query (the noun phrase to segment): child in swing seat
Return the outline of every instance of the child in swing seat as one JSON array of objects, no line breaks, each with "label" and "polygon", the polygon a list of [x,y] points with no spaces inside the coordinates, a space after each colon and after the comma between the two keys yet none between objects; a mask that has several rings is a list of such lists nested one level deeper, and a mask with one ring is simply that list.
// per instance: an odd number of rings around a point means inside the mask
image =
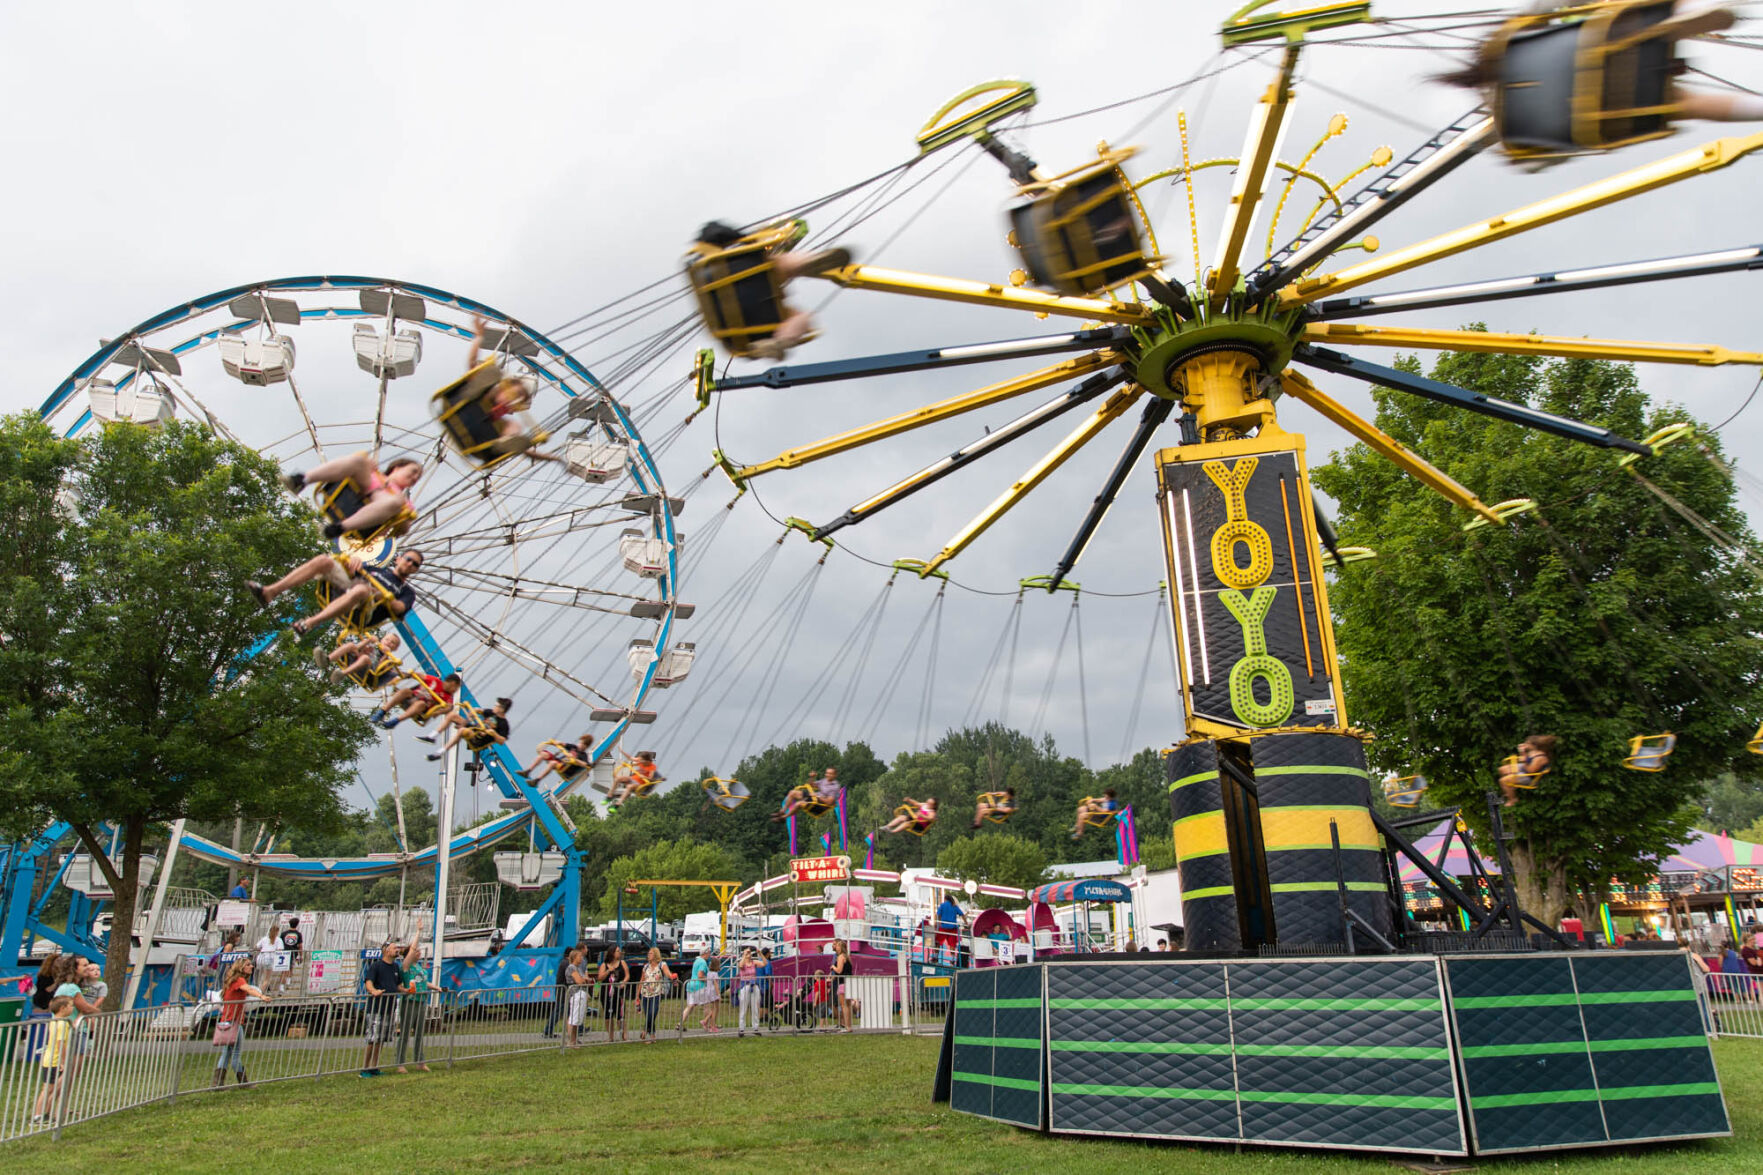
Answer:
[{"label": "child in swing seat", "polygon": [[1525,783],[1549,770],[1552,766],[1557,740],[1555,735],[1534,734],[1518,745],[1516,759],[1502,764],[1497,771],[1497,782],[1504,795],[1504,807],[1513,807],[1518,803],[1517,789]]}]

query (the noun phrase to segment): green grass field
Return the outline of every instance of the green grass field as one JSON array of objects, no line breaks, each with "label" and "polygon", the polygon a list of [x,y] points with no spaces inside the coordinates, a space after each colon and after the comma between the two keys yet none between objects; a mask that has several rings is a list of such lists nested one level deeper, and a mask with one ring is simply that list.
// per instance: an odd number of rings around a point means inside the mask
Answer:
[{"label": "green grass field", "polygon": [[[14,1169],[203,1171],[241,1162],[286,1173],[335,1170],[562,1169],[612,1161],[620,1171],[677,1171],[703,1163],[769,1171],[1116,1172],[1139,1175],[1151,1164],[1198,1175],[1342,1175],[1393,1170],[1386,1157],[1047,1137],[957,1114],[929,1101],[937,1038],[862,1035],[675,1041],[479,1060],[421,1075],[294,1081],[155,1105],[69,1128],[59,1144],[42,1137],[10,1146],[4,1152]],[[1763,1041],[1727,1040],[1715,1049],[1737,1137],[1703,1142],[1478,1162],[1480,1171],[1564,1171],[1574,1175],[1681,1175],[1686,1171],[1763,1172]]]}]

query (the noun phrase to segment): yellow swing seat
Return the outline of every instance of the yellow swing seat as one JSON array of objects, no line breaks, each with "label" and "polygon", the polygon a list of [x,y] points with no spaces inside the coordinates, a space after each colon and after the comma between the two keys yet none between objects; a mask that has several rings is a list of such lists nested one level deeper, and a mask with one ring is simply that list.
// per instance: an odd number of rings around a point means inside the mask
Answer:
[{"label": "yellow swing seat", "polygon": [[646,777],[635,771],[634,760],[626,760],[621,762],[615,770],[614,776],[615,782],[622,784],[628,782],[632,783],[633,787],[627,798],[640,798],[647,795],[659,781],[655,776]]},{"label": "yellow swing seat", "polygon": [[1412,808],[1417,806],[1428,787],[1428,782],[1422,774],[1393,778],[1385,781],[1383,788],[1385,798],[1393,807]]},{"label": "yellow swing seat", "polygon": [[[1082,823],[1084,828],[1099,828],[1106,827],[1115,821],[1122,810],[1118,807],[1110,811],[1104,811],[1086,810]],[[1085,796],[1081,802],[1085,805],[1099,804],[1105,801],[1105,797],[1095,797]]]},{"label": "yellow swing seat", "polygon": [[750,793],[746,786],[736,779],[717,777],[709,777],[702,781],[701,786],[710,804],[724,811],[733,811],[751,798]]},{"label": "yellow swing seat", "polygon": [[918,805],[902,803],[894,809],[894,815],[905,817],[908,822],[903,830],[917,837],[922,837],[936,823],[934,819],[921,825],[918,819]]},{"label": "yellow swing seat", "polygon": [[1551,767],[1546,767],[1540,771],[1532,773],[1526,773],[1517,770],[1519,759],[1517,755],[1506,756],[1502,763],[1511,766],[1514,770],[1510,778],[1512,786],[1522,789],[1533,790],[1537,787],[1537,781],[1543,776],[1549,774]]},{"label": "yellow swing seat", "polygon": [[1633,770],[1647,772],[1659,772],[1665,769],[1669,757],[1675,748],[1677,738],[1675,734],[1667,732],[1661,734],[1636,736],[1630,740],[1628,755],[1623,760],[1623,767]]},{"label": "yellow swing seat", "polygon": [[1751,753],[1763,755],[1763,724],[1760,724],[1756,733],[1747,741],[1746,746],[1747,751]]},{"label": "yellow swing seat", "polygon": [[547,753],[557,763],[553,772],[563,784],[571,782],[587,768],[588,764],[576,755],[572,745],[558,740],[546,740],[539,744],[539,749],[542,754]]},{"label": "yellow swing seat", "polygon": [[753,343],[770,337],[788,314],[783,297],[783,284],[775,265],[774,254],[793,245],[807,235],[807,221],[792,218],[748,234],[732,245],[718,246],[701,241],[693,243],[685,258],[685,272],[698,300],[701,315],[708,330],[733,357],[751,357]]},{"label": "yellow swing seat", "polygon": [[503,419],[514,419],[521,427],[518,436],[505,436],[490,409],[489,397],[506,378],[496,357],[491,356],[431,396],[431,413],[444,431],[448,441],[460,454],[481,468],[488,468],[507,458],[544,442],[549,436],[524,412],[513,413]]},{"label": "yellow swing seat", "polygon": [[1005,792],[982,792],[977,798],[978,804],[989,808],[984,818],[987,823],[1005,824],[1014,813],[1014,806],[1008,806],[1008,797]]},{"label": "yellow swing seat", "polygon": [[1481,48],[1482,72],[1490,81],[1492,111],[1505,151],[1517,158],[1547,156],[1617,148],[1670,135],[1672,119],[1682,114],[1681,104],[1672,101],[1671,76],[1682,68],[1674,54],[1675,40],[1705,31],[1706,14],[1693,14],[1674,21],[1672,0],[1611,0],[1575,9],[1516,17],[1506,22]]},{"label": "yellow swing seat", "polygon": [[1119,165],[1137,149],[1103,149],[1100,159],[1049,179],[1028,184],[1019,189],[1020,199],[1008,210],[1012,239],[1032,280],[1068,296],[1088,296],[1121,286],[1149,274],[1161,260],[1145,252],[1137,199]]},{"label": "yellow swing seat", "polygon": [[[371,593],[370,598],[337,617],[337,622],[347,636],[373,636],[380,626],[395,619],[388,606],[392,598],[391,592],[375,578],[363,575],[356,581],[367,584]],[[327,579],[319,578],[312,583],[321,608],[326,607],[336,598],[337,591]],[[340,563],[345,563],[350,556],[338,553],[332,556]]]},{"label": "yellow swing seat", "polygon": [[[370,496],[351,477],[336,482],[322,483],[315,489],[314,496],[320,511],[328,520],[340,523],[366,506]],[[418,512],[407,504],[397,516],[370,531],[353,530],[345,532],[345,537],[354,544],[367,545],[403,536],[418,517]]]},{"label": "yellow swing seat", "polygon": [[[346,674],[347,680],[366,692],[379,693],[402,678],[408,676],[401,660],[394,654],[382,650],[378,660],[363,670]],[[348,632],[340,632],[337,641],[339,647],[344,644],[353,643]]]}]

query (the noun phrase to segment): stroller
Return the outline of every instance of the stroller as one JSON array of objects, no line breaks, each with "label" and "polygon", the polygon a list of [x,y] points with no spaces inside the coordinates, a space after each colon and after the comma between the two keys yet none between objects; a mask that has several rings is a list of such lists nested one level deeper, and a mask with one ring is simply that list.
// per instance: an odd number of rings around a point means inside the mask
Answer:
[{"label": "stroller", "polygon": [[825,981],[823,976],[817,976],[811,981],[805,978],[794,984],[780,987],[764,1014],[763,1023],[768,1030],[775,1030],[793,1027],[797,1032],[812,1031],[817,1024],[819,1007],[824,1000]]}]

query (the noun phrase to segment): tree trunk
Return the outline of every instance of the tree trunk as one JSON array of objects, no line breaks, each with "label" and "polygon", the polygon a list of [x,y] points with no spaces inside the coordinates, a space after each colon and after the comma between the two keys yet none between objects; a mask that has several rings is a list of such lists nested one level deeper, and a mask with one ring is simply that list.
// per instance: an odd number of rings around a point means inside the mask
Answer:
[{"label": "tree trunk", "polygon": [[1513,883],[1518,900],[1524,912],[1552,927],[1557,926],[1568,909],[1570,899],[1565,867],[1559,864],[1539,861],[1530,843],[1525,840],[1515,840],[1509,851],[1514,873]]},{"label": "tree trunk", "polygon": [[[140,861],[146,823],[141,817],[131,817],[124,823],[123,854],[120,881],[116,888],[112,907],[113,917],[104,970],[104,978],[109,990],[104,1005],[106,1011],[120,1008],[127,984],[139,886]],[[141,963],[144,968],[151,943],[142,946]]]}]

